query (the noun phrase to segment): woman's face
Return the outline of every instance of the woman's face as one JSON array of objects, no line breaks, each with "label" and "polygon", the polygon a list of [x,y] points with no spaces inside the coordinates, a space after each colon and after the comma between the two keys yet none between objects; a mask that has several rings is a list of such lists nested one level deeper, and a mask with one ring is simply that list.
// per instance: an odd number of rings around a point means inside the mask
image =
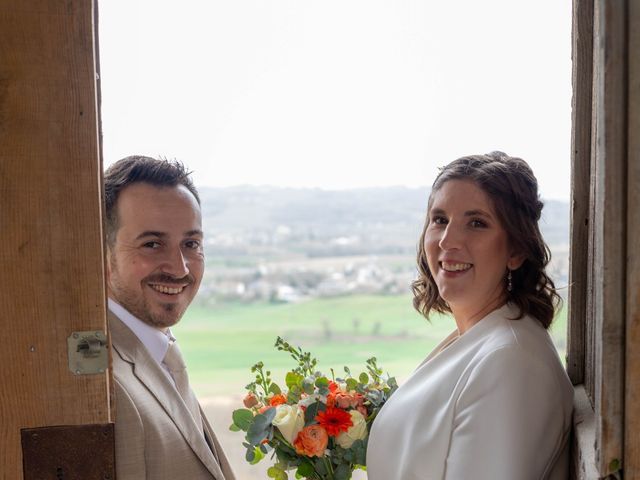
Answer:
[{"label": "woman's face", "polygon": [[441,297],[447,302],[457,320],[478,320],[502,304],[505,298],[507,268],[516,269],[522,264],[522,259],[511,252],[507,234],[499,221],[490,197],[471,180],[449,180],[433,193],[424,240],[424,246],[430,271],[434,278]]}]

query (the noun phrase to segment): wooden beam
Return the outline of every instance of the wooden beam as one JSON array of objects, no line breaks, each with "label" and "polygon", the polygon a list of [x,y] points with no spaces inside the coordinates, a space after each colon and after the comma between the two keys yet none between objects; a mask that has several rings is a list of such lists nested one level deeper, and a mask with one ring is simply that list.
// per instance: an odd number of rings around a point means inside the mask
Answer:
[{"label": "wooden beam", "polygon": [[597,121],[596,126],[595,221],[596,229],[594,260],[596,279],[594,283],[594,298],[596,333],[596,384],[595,396],[597,459],[598,470],[602,476],[615,473],[620,467],[623,457],[624,426],[624,372],[625,298],[627,195],[627,85],[626,2],[617,0],[597,0],[595,16],[595,60],[596,76],[595,89]]},{"label": "wooden beam", "polygon": [[593,480],[600,478],[596,469],[594,443],[595,445],[595,415],[590,401],[584,386],[578,386],[575,390],[573,422],[574,429],[573,433],[571,449],[571,463],[570,468],[571,472],[570,479]]},{"label": "wooden beam", "polygon": [[627,213],[627,265],[626,312],[625,421],[624,466],[625,478],[640,478],[640,404],[640,332],[640,250],[637,245],[640,238],[640,0],[631,0],[629,4],[628,39],[628,144],[627,201],[629,207]]},{"label": "wooden beam", "polygon": [[95,330],[106,331],[101,215],[101,167],[98,134],[98,118],[93,20],[95,4],[93,0],[3,0],[0,7],[0,238],[0,302],[2,310],[3,347],[0,351],[0,368],[2,383],[0,390],[0,468],[3,478],[23,478],[20,432],[23,428],[57,425],[103,424],[110,422],[108,374],[75,375],[69,371],[67,363],[67,338],[72,331]]},{"label": "wooden beam", "polygon": [[593,73],[593,0],[573,0],[572,38],[572,74],[573,94],[572,101],[571,176],[571,238],[569,284],[567,367],[568,373],[574,385],[584,383],[587,317],[587,288],[589,277],[589,259],[587,246],[589,239],[591,152],[592,95]]}]

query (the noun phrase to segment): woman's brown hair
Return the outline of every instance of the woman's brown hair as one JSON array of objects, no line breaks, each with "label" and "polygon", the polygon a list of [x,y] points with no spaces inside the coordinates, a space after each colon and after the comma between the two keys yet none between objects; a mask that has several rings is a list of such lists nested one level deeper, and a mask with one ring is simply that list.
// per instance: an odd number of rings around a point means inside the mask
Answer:
[{"label": "woman's brown hair", "polygon": [[450,180],[471,180],[487,194],[492,202],[500,223],[507,233],[511,247],[526,258],[518,270],[512,271],[512,289],[507,292],[507,301],[517,306],[520,311],[518,318],[529,315],[537,319],[546,329],[550,326],[556,309],[560,306],[561,300],[555,289],[554,283],[544,271],[550,259],[550,251],[541,234],[538,223],[543,206],[539,197],[537,180],[528,164],[522,159],[509,156],[501,152],[492,152],[485,155],[473,155],[460,158],[443,167],[434,182],[429,199],[425,224],[420,239],[417,258],[418,278],[411,284],[414,295],[413,306],[427,318],[432,311],[443,313],[451,313],[447,303],[440,295],[436,284],[428,266],[424,245],[425,233],[430,220],[429,213],[434,193],[440,189],[444,183]]}]

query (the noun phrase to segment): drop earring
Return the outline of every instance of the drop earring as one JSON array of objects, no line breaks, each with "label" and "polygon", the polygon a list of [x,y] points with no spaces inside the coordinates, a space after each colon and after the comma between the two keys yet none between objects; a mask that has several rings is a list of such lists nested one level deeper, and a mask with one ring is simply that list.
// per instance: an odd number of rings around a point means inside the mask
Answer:
[{"label": "drop earring", "polygon": [[512,293],[513,289],[512,276],[512,272],[509,268],[508,270],[507,281],[507,291]]}]

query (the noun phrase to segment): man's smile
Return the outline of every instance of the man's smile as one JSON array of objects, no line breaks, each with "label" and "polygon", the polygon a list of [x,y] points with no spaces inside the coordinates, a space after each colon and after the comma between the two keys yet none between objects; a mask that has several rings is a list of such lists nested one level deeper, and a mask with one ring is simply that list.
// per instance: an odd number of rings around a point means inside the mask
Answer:
[{"label": "man's smile", "polygon": [[176,295],[180,293],[185,289],[187,285],[170,287],[169,286],[154,284],[148,284],[152,289],[158,292],[165,294],[172,295]]}]

